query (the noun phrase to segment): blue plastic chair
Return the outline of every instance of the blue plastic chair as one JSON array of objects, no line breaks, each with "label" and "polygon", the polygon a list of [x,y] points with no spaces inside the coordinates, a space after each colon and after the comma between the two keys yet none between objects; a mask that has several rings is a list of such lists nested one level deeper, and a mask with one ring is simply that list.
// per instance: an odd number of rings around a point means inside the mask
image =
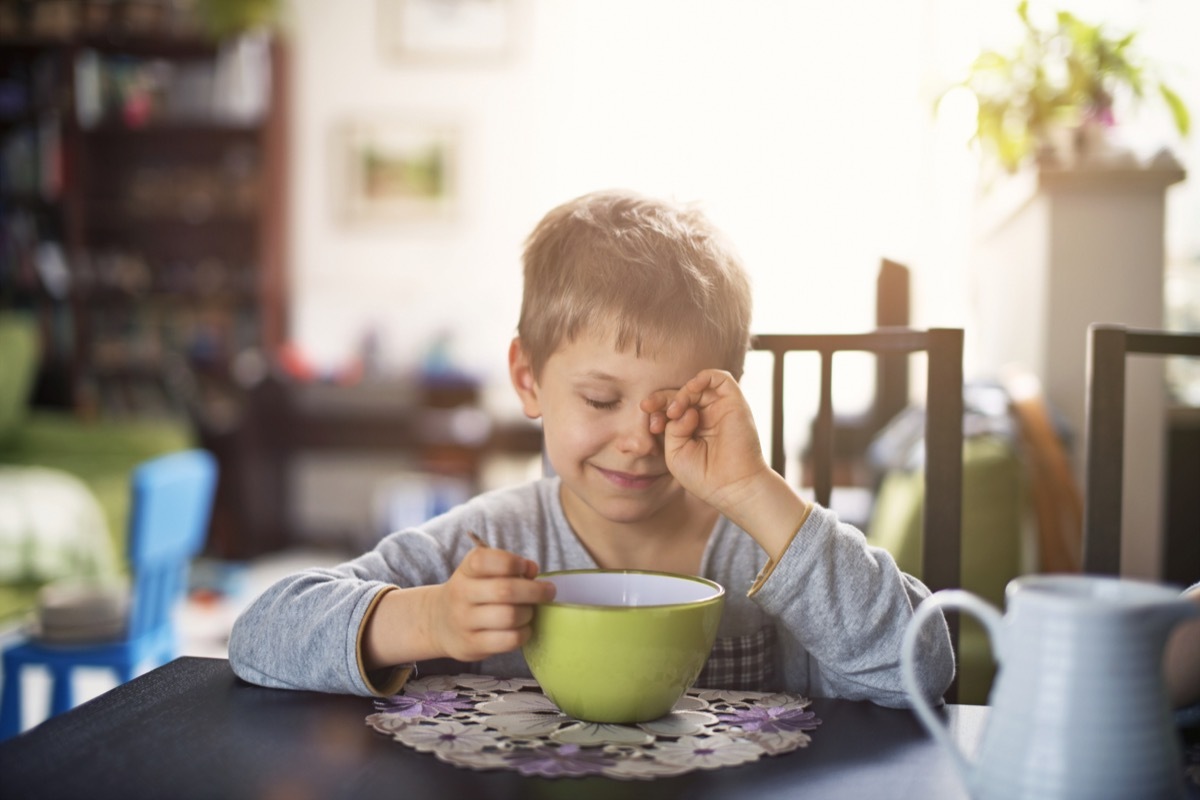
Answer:
[{"label": "blue plastic chair", "polygon": [[141,668],[153,668],[174,659],[179,651],[173,612],[185,595],[190,561],[199,553],[205,542],[217,479],[217,463],[211,454],[202,450],[188,450],[145,461],[134,470],[131,481],[132,499],[128,541],[128,564],[132,579],[128,623],[123,638],[94,643],[50,644],[27,638],[3,651],[3,691],[0,697],[0,741],[18,734],[22,723],[21,675],[25,666],[38,665],[48,668],[52,681],[50,716],[73,708],[72,672],[77,667],[110,668],[122,683],[133,679]]}]

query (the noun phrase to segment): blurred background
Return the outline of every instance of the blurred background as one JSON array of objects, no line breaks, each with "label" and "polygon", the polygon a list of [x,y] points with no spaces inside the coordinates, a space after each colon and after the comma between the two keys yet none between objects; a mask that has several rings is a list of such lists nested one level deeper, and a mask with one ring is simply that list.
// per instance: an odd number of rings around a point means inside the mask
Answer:
[{"label": "blurred background", "polygon": [[[755,333],[869,331],[891,307],[904,325],[965,328],[967,380],[987,388],[1015,366],[1040,380],[1071,462],[1079,469],[1086,323],[1102,321],[1200,331],[1200,145],[1180,121],[1200,109],[1200,7],[1189,0],[1103,0],[1017,5],[1010,1],[900,0],[821,3],[688,0],[0,0],[0,344],[0,402],[0,465],[49,468],[79,478],[92,500],[56,503],[94,521],[98,536],[45,531],[32,543],[9,531],[0,557],[10,621],[29,607],[30,587],[70,572],[98,570],[97,540],[121,552],[129,468],[154,454],[199,443],[219,456],[221,479],[206,555],[192,576],[198,593],[235,593],[242,566],[302,550],[302,561],[337,560],[473,494],[540,474],[540,438],[509,389],[505,358],[520,306],[522,241],[546,210],[585,191],[620,186],[699,205],[733,240],[753,277]],[[1162,576],[1163,434],[1151,430],[1149,452],[1134,452],[1139,538],[1124,559],[1135,574]],[[1200,405],[1200,378],[1183,364],[1135,375],[1158,404]],[[878,388],[871,359],[849,360],[835,387],[836,408],[850,418],[872,406]],[[866,446],[848,454],[846,514],[868,530],[882,463],[865,479]],[[1001,113],[1008,138],[982,136],[992,104],[1043,88],[1038,82],[1091,92],[1046,110],[1016,103]],[[752,354],[744,384],[766,434],[769,364]],[[809,423],[789,411],[789,476],[802,484]],[[1018,448],[1006,406],[983,393],[975,416]],[[815,364],[799,360],[793,392],[800,411],[816,409]],[[1078,75],[1057,58],[1068,40],[1093,46],[1093,73]],[[900,288],[876,284],[885,258],[903,267]],[[919,407],[920,379],[903,396]]]}]

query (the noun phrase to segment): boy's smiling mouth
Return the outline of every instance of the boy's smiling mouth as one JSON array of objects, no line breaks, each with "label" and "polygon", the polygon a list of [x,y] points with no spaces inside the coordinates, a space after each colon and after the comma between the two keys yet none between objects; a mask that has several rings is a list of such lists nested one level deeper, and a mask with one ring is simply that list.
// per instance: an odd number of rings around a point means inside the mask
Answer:
[{"label": "boy's smiling mouth", "polygon": [[661,476],[657,474],[634,474],[611,470],[596,466],[595,468],[611,483],[620,488],[637,490],[647,488],[654,484]]}]

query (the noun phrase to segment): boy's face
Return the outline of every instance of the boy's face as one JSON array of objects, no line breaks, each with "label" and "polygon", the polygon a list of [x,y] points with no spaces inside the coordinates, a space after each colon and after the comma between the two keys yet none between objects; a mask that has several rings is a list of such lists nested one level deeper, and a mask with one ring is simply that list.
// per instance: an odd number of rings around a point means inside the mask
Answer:
[{"label": "boy's face", "polygon": [[640,523],[684,500],[685,493],[666,468],[661,437],[650,433],[648,415],[639,409],[639,403],[653,392],[680,387],[704,368],[713,366],[715,360],[688,347],[665,347],[651,356],[618,351],[606,330],[563,342],[546,362],[539,379],[535,379],[518,339],[510,350],[510,371],[527,417],[541,418],[547,456],[564,485],[563,503],[573,524],[577,525],[593,514],[610,523]]}]

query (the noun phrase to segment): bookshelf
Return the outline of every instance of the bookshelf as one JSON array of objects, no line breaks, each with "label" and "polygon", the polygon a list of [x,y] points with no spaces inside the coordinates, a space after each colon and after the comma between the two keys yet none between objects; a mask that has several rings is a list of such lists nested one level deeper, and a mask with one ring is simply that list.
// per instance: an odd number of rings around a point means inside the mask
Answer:
[{"label": "bookshelf", "polygon": [[70,408],[85,416],[126,417],[178,415],[185,411],[168,378],[182,369],[198,392],[191,400],[216,405],[239,393],[235,366],[241,354],[274,350],[285,333],[285,196],[287,53],[284,43],[263,33],[215,43],[203,37],[189,3],[178,0],[48,0],[39,3],[0,1],[0,308],[31,311],[40,323],[43,358],[35,394],[36,404]]}]

